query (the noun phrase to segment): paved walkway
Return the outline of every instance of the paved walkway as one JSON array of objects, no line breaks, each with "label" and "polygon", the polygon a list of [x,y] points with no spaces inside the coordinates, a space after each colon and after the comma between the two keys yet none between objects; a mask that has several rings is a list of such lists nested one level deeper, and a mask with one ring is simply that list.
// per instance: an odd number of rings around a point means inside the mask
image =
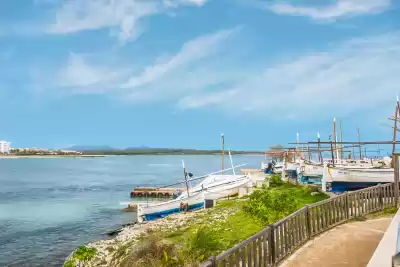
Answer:
[{"label": "paved walkway", "polygon": [[365,267],[368,263],[391,221],[391,218],[381,218],[360,222],[353,222],[341,225],[336,227],[308,242],[279,266],[282,267]]}]

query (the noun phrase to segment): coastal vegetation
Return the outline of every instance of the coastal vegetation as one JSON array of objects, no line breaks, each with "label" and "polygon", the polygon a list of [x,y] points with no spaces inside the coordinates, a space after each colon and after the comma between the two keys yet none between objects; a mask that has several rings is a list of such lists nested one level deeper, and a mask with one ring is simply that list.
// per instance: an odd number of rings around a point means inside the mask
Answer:
[{"label": "coastal vegetation", "polygon": [[[96,255],[97,251],[95,248],[90,248],[85,246],[81,246],[73,253],[71,257],[64,265],[64,267],[79,267],[79,264],[84,266],[88,264]],[[78,262],[78,265],[75,263]]]},{"label": "coastal vegetation", "polygon": [[[163,240],[158,244],[164,244],[165,248],[165,253],[160,253],[160,245],[157,246],[158,253],[154,253],[154,246],[142,247],[147,253],[134,253],[128,256],[128,264],[122,265],[123,267],[134,266],[193,266],[213,255],[216,255],[230,248],[263,229],[269,224],[273,223],[285,217],[306,204],[314,203],[329,197],[325,194],[319,193],[313,195],[310,187],[302,187],[286,183],[281,180],[279,176],[273,176],[270,183],[270,187],[265,187],[252,193],[248,199],[238,199],[221,201],[216,207],[208,211],[183,227],[172,231],[161,231],[150,233],[147,240]],[[133,265],[139,260],[144,265]],[[145,255],[145,257],[137,257],[141,255]]]},{"label": "coastal vegetation", "polygon": [[[279,176],[273,176],[270,180],[270,187],[264,187],[257,190],[247,197],[219,201],[216,207],[191,213],[173,215],[161,220],[148,223],[145,231],[135,236],[135,239],[129,238],[117,243],[108,243],[104,252],[108,256],[101,258],[98,252],[96,266],[120,266],[124,267],[133,266],[163,266],[167,267],[182,266],[193,266],[213,255],[217,255],[237,244],[266,227],[267,225],[275,222],[307,204],[312,203],[328,198],[327,194],[312,192],[311,187],[294,185],[283,182]],[[108,259],[104,265],[99,264],[106,258]]]}]

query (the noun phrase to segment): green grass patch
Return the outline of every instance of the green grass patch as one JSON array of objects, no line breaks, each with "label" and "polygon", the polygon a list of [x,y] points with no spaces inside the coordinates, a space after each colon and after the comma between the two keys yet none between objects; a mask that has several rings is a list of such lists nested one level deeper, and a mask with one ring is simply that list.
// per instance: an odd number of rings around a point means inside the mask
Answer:
[{"label": "green grass patch", "polygon": [[75,264],[76,260],[78,260],[82,263],[85,264],[89,263],[92,259],[94,259],[97,253],[97,250],[94,248],[90,248],[85,246],[81,246],[73,253],[71,259],[65,262],[63,266],[66,267],[74,267],[77,265]]},{"label": "green grass patch", "polygon": [[377,212],[366,215],[367,219],[371,219],[375,218],[391,216],[395,215],[398,209],[394,207],[390,207],[392,208],[385,208],[384,210]]}]

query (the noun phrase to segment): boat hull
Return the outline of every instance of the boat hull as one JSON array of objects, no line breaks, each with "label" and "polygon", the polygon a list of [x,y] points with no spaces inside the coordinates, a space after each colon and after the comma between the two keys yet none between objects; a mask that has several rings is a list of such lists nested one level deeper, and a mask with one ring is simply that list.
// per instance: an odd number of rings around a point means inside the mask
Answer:
[{"label": "boat hull", "polygon": [[227,197],[232,196],[239,193],[239,188],[243,187],[247,184],[252,182],[251,178],[248,178],[227,184],[217,186],[208,188],[205,191],[205,198],[208,199],[219,199]]},{"label": "boat hull", "polygon": [[329,188],[328,192],[337,193],[343,193],[347,191],[354,191],[362,189],[380,184],[384,184],[385,183],[371,182],[331,182],[328,186],[329,186]]},{"label": "boat hull", "polygon": [[[144,215],[145,220],[148,221],[154,220],[166,217],[166,216],[177,213],[183,212],[183,211],[180,207],[176,207],[171,209]],[[190,205],[189,206],[188,210],[195,210],[200,209],[204,207],[204,200],[203,202]]]},{"label": "boat hull", "polygon": [[[181,199],[177,199],[165,202],[154,204],[146,205],[148,204],[138,204],[138,222],[148,221],[163,218],[171,214],[178,213],[185,211],[194,210],[199,209],[204,207],[204,192],[199,192],[187,198]],[[182,204],[187,205],[187,209],[182,208]]]},{"label": "boat hull", "polygon": [[339,168],[333,168],[325,167],[323,175],[322,184],[324,191],[333,192],[341,192],[357,190],[379,184],[390,183],[394,181],[394,173],[393,169],[381,169],[365,168],[361,169]]}]

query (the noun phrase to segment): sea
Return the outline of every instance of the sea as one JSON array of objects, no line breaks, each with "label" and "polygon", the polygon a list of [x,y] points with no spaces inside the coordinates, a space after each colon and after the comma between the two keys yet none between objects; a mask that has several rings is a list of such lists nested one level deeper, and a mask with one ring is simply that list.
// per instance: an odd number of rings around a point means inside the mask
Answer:
[{"label": "sea", "polygon": [[[110,156],[98,158],[34,158],[0,159],[0,266],[62,266],[66,257],[78,247],[97,240],[109,238],[105,232],[115,229],[124,224],[136,221],[136,213],[123,211],[120,202],[130,201],[130,192],[134,186],[158,186],[172,184],[184,180],[182,164],[183,159],[187,171],[199,176],[221,169],[221,156],[213,155],[191,156],[187,155],[165,156],[161,155],[151,156]],[[250,156],[242,155],[233,157],[234,165],[247,164],[244,168],[259,168],[263,156]],[[229,157],[225,157],[225,168],[229,168],[231,164]]]}]

